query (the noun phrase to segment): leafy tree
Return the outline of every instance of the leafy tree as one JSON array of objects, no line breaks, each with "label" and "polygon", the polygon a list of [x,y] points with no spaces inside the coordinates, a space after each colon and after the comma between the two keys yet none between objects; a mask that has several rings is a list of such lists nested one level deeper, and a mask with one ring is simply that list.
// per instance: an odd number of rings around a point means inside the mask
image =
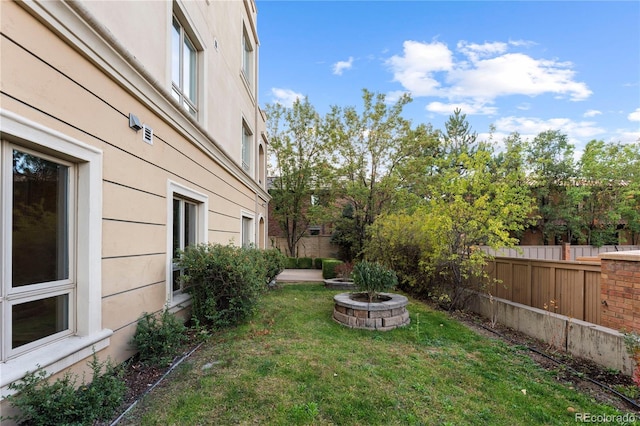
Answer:
[{"label": "leafy tree", "polygon": [[401,116],[404,106],[412,100],[408,95],[404,95],[393,105],[387,104],[384,94],[375,94],[365,89],[363,93],[363,108],[360,114],[355,107],[341,108],[334,106],[328,116],[328,127],[336,144],[340,159],[340,188],[339,197],[349,205],[336,224],[336,232],[333,241],[342,246],[346,260],[360,257],[366,240],[366,229],[379,215],[397,209],[404,193],[401,188],[407,185],[402,172],[404,166],[425,141],[421,136],[427,131],[425,126],[413,130],[410,122]]},{"label": "leafy tree", "polygon": [[567,189],[572,185],[575,175],[575,167],[573,157],[574,148],[568,141],[567,136],[556,130],[548,130],[537,135],[527,148],[526,161],[529,166],[530,181],[536,194],[537,202],[538,225],[544,237],[544,244],[553,243],[562,238],[562,235],[568,232],[566,218],[573,207],[571,197],[567,197]]},{"label": "leafy tree", "polygon": [[489,255],[475,248],[479,245],[487,245],[497,248],[514,246],[518,241],[513,235],[523,229],[529,220],[533,206],[522,168],[509,169],[515,163],[521,162],[518,157],[519,138],[515,134],[511,141],[513,147],[506,156],[494,157],[491,144],[479,142],[466,121],[466,116],[458,110],[451,116],[441,137],[440,156],[433,160],[433,168],[438,173],[427,175],[422,205],[412,211],[384,216],[371,227],[371,241],[367,247],[367,256],[396,268],[404,287],[432,297],[451,309],[462,307],[470,293],[466,289],[480,289],[487,283],[484,268]]},{"label": "leafy tree", "polygon": [[473,157],[477,151],[478,147],[477,140],[477,133],[471,131],[471,127],[466,118],[466,114],[462,113],[461,109],[456,108],[445,124],[445,132],[441,134],[440,138],[442,151],[441,152],[441,158],[446,159],[444,164],[445,168],[452,169],[458,168],[461,173],[465,166],[461,161],[464,156]]},{"label": "leafy tree", "polygon": [[602,141],[592,140],[587,145],[580,161],[580,180],[589,189],[582,200],[584,224],[587,243],[595,245],[610,244],[617,244],[619,239],[617,235],[618,229],[623,223],[634,241],[640,229],[639,201],[636,196],[640,183],[640,144],[606,143]]},{"label": "leafy tree", "polygon": [[268,117],[268,130],[271,152],[269,168],[272,180],[270,193],[274,207],[272,214],[277,221],[285,236],[289,255],[297,258],[297,243],[305,234],[309,225],[324,218],[327,212],[322,206],[311,202],[312,196],[321,195],[330,200],[330,190],[334,186],[331,182],[334,172],[331,166],[334,162],[329,156],[333,151],[332,140],[328,137],[323,118],[319,115],[306,97],[304,100],[297,100],[290,109],[278,104],[267,105],[265,109]]},{"label": "leafy tree", "polygon": [[630,238],[627,244],[640,244],[640,143],[626,144],[621,148],[623,152],[623,156],[626,160],[624,163],[621,179],[622,190],[621,194],[620,201],[616,206]]}]

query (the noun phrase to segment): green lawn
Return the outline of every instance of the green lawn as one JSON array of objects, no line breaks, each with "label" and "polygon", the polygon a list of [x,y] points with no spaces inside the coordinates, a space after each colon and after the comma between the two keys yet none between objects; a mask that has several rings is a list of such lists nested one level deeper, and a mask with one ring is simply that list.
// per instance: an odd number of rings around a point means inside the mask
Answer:
[{"label": "green lawn", "polygon": [[249,324],[216,334],[193,356],[174,371],[164,385],[157,388],[134,409],[123,424],[163,425],[228,424],[290,425],[294,424],[337,425],[449,424],[454,425],[575,424],[575,414],[568,410],[596,414],[623,414],[553,380],[552,375],[535,364],[524,349],[478,335],[461,324],[413,299],[409,306],[411,326],[387,332],[376,332],[348,329],[331,320],[333,291],[316,284],[294,284],[268,293],[260,304],[259,312]]}]

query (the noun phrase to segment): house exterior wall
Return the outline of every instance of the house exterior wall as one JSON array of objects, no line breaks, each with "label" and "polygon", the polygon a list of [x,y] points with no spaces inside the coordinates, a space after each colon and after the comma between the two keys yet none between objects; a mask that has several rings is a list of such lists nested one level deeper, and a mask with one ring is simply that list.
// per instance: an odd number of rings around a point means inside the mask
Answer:
[{"label": "house exterior wall", "polygon": [[[16,302],[0,296],[1,331],[0,386],[3,397],[8,393],[7,385],[38,365],[58,375],[67,369],[82,370],[95,348],[100,359],[123,361],[134,353],[129,343],[141,313],[161,311],[165,305],[183,316],[189,307],[189,297],[171,291],[173,196],[185,197],[199,205],[199,242],[242,243],[242,217],[251,218],[254,229],[248,239],[265,248],[269,197],[264,186],[265,178],[257,173],[267,168],[257,163],[266,149],[264,116],[257,105],[258,46],[255,3],[251,0],[234,2],[56,2],[2,3],[0,130],[5,158],[0,155],[3,177],[11,176],[9,156],[14,146],[65,161],[77,170],[77,213],[72,224],[78,231],[73,244],[70,332],[21,352],[14,351],[9,337],[11,312]],[[170,31],[174,12],[186,19],[202,48],[198,55],[199,89],[198,115],[194,119],[171,96]],[[243,26],[250,36],[255,63],[251,82],[242,74]],[[249,171],[242,169],[242,121],[252,130],[252,163]],[[11,199],[3,195],[0,203],[3,246],[10,232]],[[142,132],[129,129],[129,113],[154,130],[152,146],[142,140]],[[2,291],[11,292],[11,276],[2,273]],[[8,250],[0,250],[2,271],[10,262]]]}]

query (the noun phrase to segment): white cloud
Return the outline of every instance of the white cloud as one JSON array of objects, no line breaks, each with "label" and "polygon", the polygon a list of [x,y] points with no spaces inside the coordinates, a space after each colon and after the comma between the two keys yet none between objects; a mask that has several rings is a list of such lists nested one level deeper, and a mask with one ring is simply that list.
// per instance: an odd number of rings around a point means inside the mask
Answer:
[{"label": "white cloud", "polygon": [[410,41],[403,42],[403,54],[393,56],[386,61],[394,76],[394,80],[398,82],[415,97],[428,96],[435,96],[447,99],[451,102],[469,103],[474,105],[491,103],[500,96],[521,95],[534,96],[549,94],[575,101],[583,100],[589,97],[592,93],[585,83],[576,81],[576,74],[571,63],[545,59],[537,59],[523,53],[509,52],[509,48],[516,48],[533,44],[525,41],[495,42],[479,44],[461,41],[457,44],[458,59],[447,45],[439,41],[427,42]]},{"label": "white cloud", "polygon": [[340,61],[336,62],[333,66],[333,74],[338,75],[342,75],[343,71],[351,69],[353,64],[353,57],[349,57],[348,61]]},{"label": "white cloud", "polygon": [[532,42],[534,41],[522,40],[509,40],[508,44],[512,46],[518,47],[522,46],[523,47],[527,47],[536,45],[538,43]]},{"label": "white cloud", "polygon": [[302,99],[305,97],[300,93],[296,92],[290,89],[276,88],[272,88],[271,92],[274,98],[274,102],[282,105],[289,108],[293,106],[294,102],[298,99]]},{"label": "white cloud", "polygon": [[511,116],[500,118],[495,122],[496,130],[505,133],[519,132],[523,137],[532,138],[542,132],[549,130],[558,130],[568,136],[573,143],[583,144],[585,142],[578,142],[596,138],[597,136],[605,133],[605,130],[596,126],[595,122],[585,121],[577,122],[567,118],[554,118],[546,120],[533,117],[517,117]]},{"label": "white cloud", "polygon": [[457,49],[468,57],[474,64],[480,57],[489,57],[506,52],[507,50],[507,44],[502,42],[497,42],[480,44],[470,43],[463,41],[459,41],[457,45]]},{"label": "white cloud", "polygon": [[640,130],[635,131],[631,131],[624,129],[617,129],[610,139],[611,142],[632,143],[640,143]]},{"label": "white cloud", "polygon": [[395,55],[388,59],[386,63],[394,73],[394,81],[400,82],[402,86],[412,93],[412,96],[432,96],[440,94],[440,83],[434,78],[433,74],[437,72],[446,71],[450,71],[453,67],[453,60],[452,53],[444,43],[437,42],[429,43],[424,43],[408,40],[403,43],[404,55],[400,56]]},{"label": "white cloud", "polygon": [[628,120],[633,121],[640,121],[640,108],[638,108],[633,112],[631,113],[627,116]]},{"label": "white cloud", "polygon": [[455,109],[460,109],[464,114],[471,115],[491,115],[497,113],[497,108],[493,106],[489,106],[485,104],[457,103],[430,102],[426,107],[427,112],[428,111],[446,115],[452,115]]},{"label": "white cloud", "polygon": [[602,112],[598,110],[588,110],[582,115],[587,118],[588,118],[603,114],[602,113]]},{"label": "white cloud", "polygon": [[473,64],[473,69],[463,69],[459,68],[449,73],[448,80],[451,84],[448,91],[450,96],[459,97],[469,97],[492,100],[499,96],[520,95],[536,96],[546,93],[565,96],[569,96],[573,100],[583,100],[590,96],[591,92],[584,83],[573,81],[575,72],[568,68],[570,64],[546,60],[538,60],[521,53],[508,53],[492,58],[476,60]]}]

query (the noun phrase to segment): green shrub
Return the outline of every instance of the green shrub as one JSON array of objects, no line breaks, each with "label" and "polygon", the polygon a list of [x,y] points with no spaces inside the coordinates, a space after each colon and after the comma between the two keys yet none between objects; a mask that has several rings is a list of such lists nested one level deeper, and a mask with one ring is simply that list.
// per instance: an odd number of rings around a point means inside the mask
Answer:
[{"label": "green shrub", "polygon": [[374,263],[366,261],[361,261],[353,267],[353,276],[354,284],[359,291],[367,294],[370,303],[372,302],[378,293],[387,291],[394,287],[398,282],[395,272],[378,263]]},{"label": "green shrub", "polygon": [[265,266],[266,262],[260,250],[253,248],[243,248],[230,245],[226,246],[218,244],[203,244],[189,247],[181,253],[178,262],[181,268],[185,268],[185,273],[181,278],[185,288],[193,297],[192,314],[201,324],[217,328],[222,328],[237,325],[246,319],[252,314],[261,294],[267,289],[266,280],[267,275]]},{"label": "green shrub", "polygon": [[288,257],[286,260],[286,268],[289,269],[296,269],[298,268],[297,263],[297,258],[293,257]]},{"label": "green shrub", "polygon": [[322,258],[318,257],[319,258],[315,258],[313,262],[314,264],[314,268],[320,270],[322,270],[322,264],[325,259],[326,258]]},{"label": "green shrub", "polygon": [[325,259],[322,263],[322,271],[323,279],[331,279],[336,278],[337,275],[335,271],[336,266],[342,264],[343,262],[339,260],[335,259]]},{"label": "green shrub", "polygon": [[352,277],[353,270],[354,266],[352,262],[347,262],[336,266],[335,269],[335,273],[338,278],[345,279],[351,279]]},{"label": "green shrub", "polygon": [[262,252],[263,257],[264,257],[266,273],[265,272],[265,277],[267,284],[271,283],[275,279],[278,274],[280,274],[287,264],[287,260],[286,256],[277,249],[267,249]]},{"label": "green shrub", "polygon": [[78,376],[67,371],[62,377],[50,383],[50,377],[45,370],[37,370],[33,372],[29,372],[20,380],[9,385],[9,389],[17,392],[6,398],[9,403],[20,411],[18,415],[9,417],[0,417],[0,420],[13,420],[20,424],[41,425],[82,425],[110,419],[122,402],[127,388],[121,374],[109,361],[99,362],[94,352],[93,359],[88,364],[92,370],[92,380],[91,384],[86,384],[83,377],[81,385],[77,387]]},{"label": "green shrub", "polygon": [[417,296],[426,298],[435,293],[440,294],[436,289],[436,275],[435,259],[439,254],[437,250],[437,240],[445,237],[437,233],[440,223],[422,211],[417,211],[411,214],[402,213],[387,215],[379,218],[369,229],[370,238],[365,251],[367,259],[381,263],[388,267],[392,266],[397,273],[401,289]]},{"label": "green shrub", "polygon": [[145,363],[156,366],[169,363],[178,353],[182,344],[185,342],[187,337],[185,333],[186,329],[183,322],[165,308],[159,318],[155,315],[144,312],[138,321],[137,327],[132,342],[136,347],[139,352],[140,360]]},{"label": "green shrub", "polygon": [[297,259],[297,267],[300,269],[312,269],[313,263],[313,262],[312,258],[308,257],[301,257]]},{"label": "green shrub", "polygon": [[365,250],[366,258],[392,268],[397,272],[400,288],[420,298],[430,298],[444,309],[463,309],[471,298],[478,292],[484,291],[490,281],[485,268],[489,255],[481,250],[475,250],[470,242],[474,238],[481,239],[482,233],[460,231],[468,224],[458,222],[444,206],[442,210],[435,210],[430,206],[425,206],[410,213],[389,214],[378,218],[368,231],[370,237]]}]

